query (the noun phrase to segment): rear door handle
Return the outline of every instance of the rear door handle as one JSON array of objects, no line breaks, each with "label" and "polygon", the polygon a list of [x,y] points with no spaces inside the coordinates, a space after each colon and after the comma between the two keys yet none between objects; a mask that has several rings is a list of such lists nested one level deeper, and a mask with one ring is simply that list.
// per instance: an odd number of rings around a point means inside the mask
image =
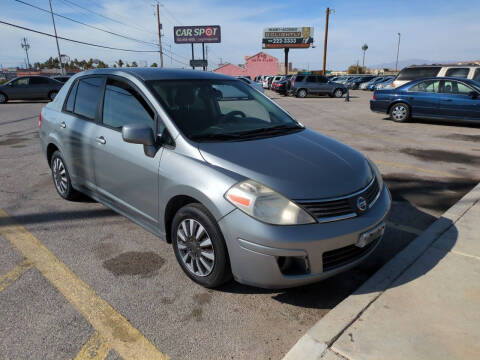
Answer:
[{"label": "rear door handle", "polygon": [[101,137],[96,138],[96,142],[103,145],[106,144],[106,140],[103,136],[99,136]]},{"label": "rear door handle", "polygon": [[62,128],[66,128],[66,123],[62,121],[60,124],[61,129]]}]

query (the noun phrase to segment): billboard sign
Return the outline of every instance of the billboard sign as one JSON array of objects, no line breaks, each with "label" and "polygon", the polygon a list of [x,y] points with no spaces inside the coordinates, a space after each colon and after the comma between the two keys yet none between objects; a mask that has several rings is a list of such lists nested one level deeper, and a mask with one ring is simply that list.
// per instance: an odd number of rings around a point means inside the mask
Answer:
[{"label": "billboard sign", "polygon": [[309,48],[313,42],[313,37],[314,27],[278,27],[276,28],[265,28],[263,31],[262,47],[265,49],[276,48]]},{"label": "billboard sign", "polygon": [[174,42],[178,44],[201,43],[221,43],[221,30],[219,25],[211,25],[207,26],[174,26]]}]

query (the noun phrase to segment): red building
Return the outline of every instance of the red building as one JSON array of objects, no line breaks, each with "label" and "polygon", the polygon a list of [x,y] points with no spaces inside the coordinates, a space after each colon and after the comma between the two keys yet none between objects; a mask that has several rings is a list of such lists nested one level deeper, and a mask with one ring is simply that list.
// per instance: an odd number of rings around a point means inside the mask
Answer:
[{"label": "red building", "polygon": [[261,52],[249,57],[245,57],[245,64],[242,66],[238,66],[231,64],[226,64],[221,66],[213,71],[219,73],[232,76],[248,76],[252,79],[259,75],[278,75],[278,59],[272,56],[262,52]]}]

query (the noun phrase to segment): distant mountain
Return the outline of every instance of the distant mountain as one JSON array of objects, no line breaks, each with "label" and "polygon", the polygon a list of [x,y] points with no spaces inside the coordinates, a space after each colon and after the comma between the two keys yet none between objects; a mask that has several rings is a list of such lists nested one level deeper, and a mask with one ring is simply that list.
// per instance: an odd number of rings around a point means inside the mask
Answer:
[{"label": "distant mountain", "polygon": [[[422,59],[409,59],[407,60],[403,60],[398,62],[398,68],[399,70],[407,66],[414,65],[425,65],[423,64],[431,65],[429,64],[457,63],[457,61],[448,61],[442,60],[444,61],[435,60],[437,61]],[[390,62],[388,63],[379,64],[373,65],[368,65],[368,68],[373,69],[384,68],[395,69],[395,62]]]}]

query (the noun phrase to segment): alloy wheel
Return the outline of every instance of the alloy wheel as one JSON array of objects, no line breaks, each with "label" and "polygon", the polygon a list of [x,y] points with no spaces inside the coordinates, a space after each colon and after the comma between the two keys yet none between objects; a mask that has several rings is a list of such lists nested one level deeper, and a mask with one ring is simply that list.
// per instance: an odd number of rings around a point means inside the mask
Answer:
[{"label": "alloy wheel", "polygon": [[57,157],[56,157],[53,162],[53,166],[52,166],[55,185],[58,191],[63,195],[67,194],[68,186],[68,181],[65,167],[61,158]]},{"label": "alloy wheel", "polygon": [[215,253],[212,241],[205,228],[196,220],[190,218],[186,218],[180,223],[177,229],[177,246],[183,263],[191,273],[197,276],[207,276],[212,272],[215,262]]},{"label": "alloy wheel", "polygon": [[339,89],[337,89],[334,94],[334,96],[338,98],[342,97],[343,93],[343,91]]},{"label": "alloy wheel", "polygon": [[401,105],[395,105],[393,109],[391,114],[393,119],[397,121],[402,121],[406,119],[408,111],[405,106]]},{"label": "alloy wheel", "polygon": [[52,102],[54,100],[57,94],[57,92],[53,91],[55,92],[52,92],[49,94],[49,98]]},{"label": "alloy wheel", "polygon": [[0,103],[4,103],[6,102],[6,98],[5,95],[4,95],[0,93]]}]

